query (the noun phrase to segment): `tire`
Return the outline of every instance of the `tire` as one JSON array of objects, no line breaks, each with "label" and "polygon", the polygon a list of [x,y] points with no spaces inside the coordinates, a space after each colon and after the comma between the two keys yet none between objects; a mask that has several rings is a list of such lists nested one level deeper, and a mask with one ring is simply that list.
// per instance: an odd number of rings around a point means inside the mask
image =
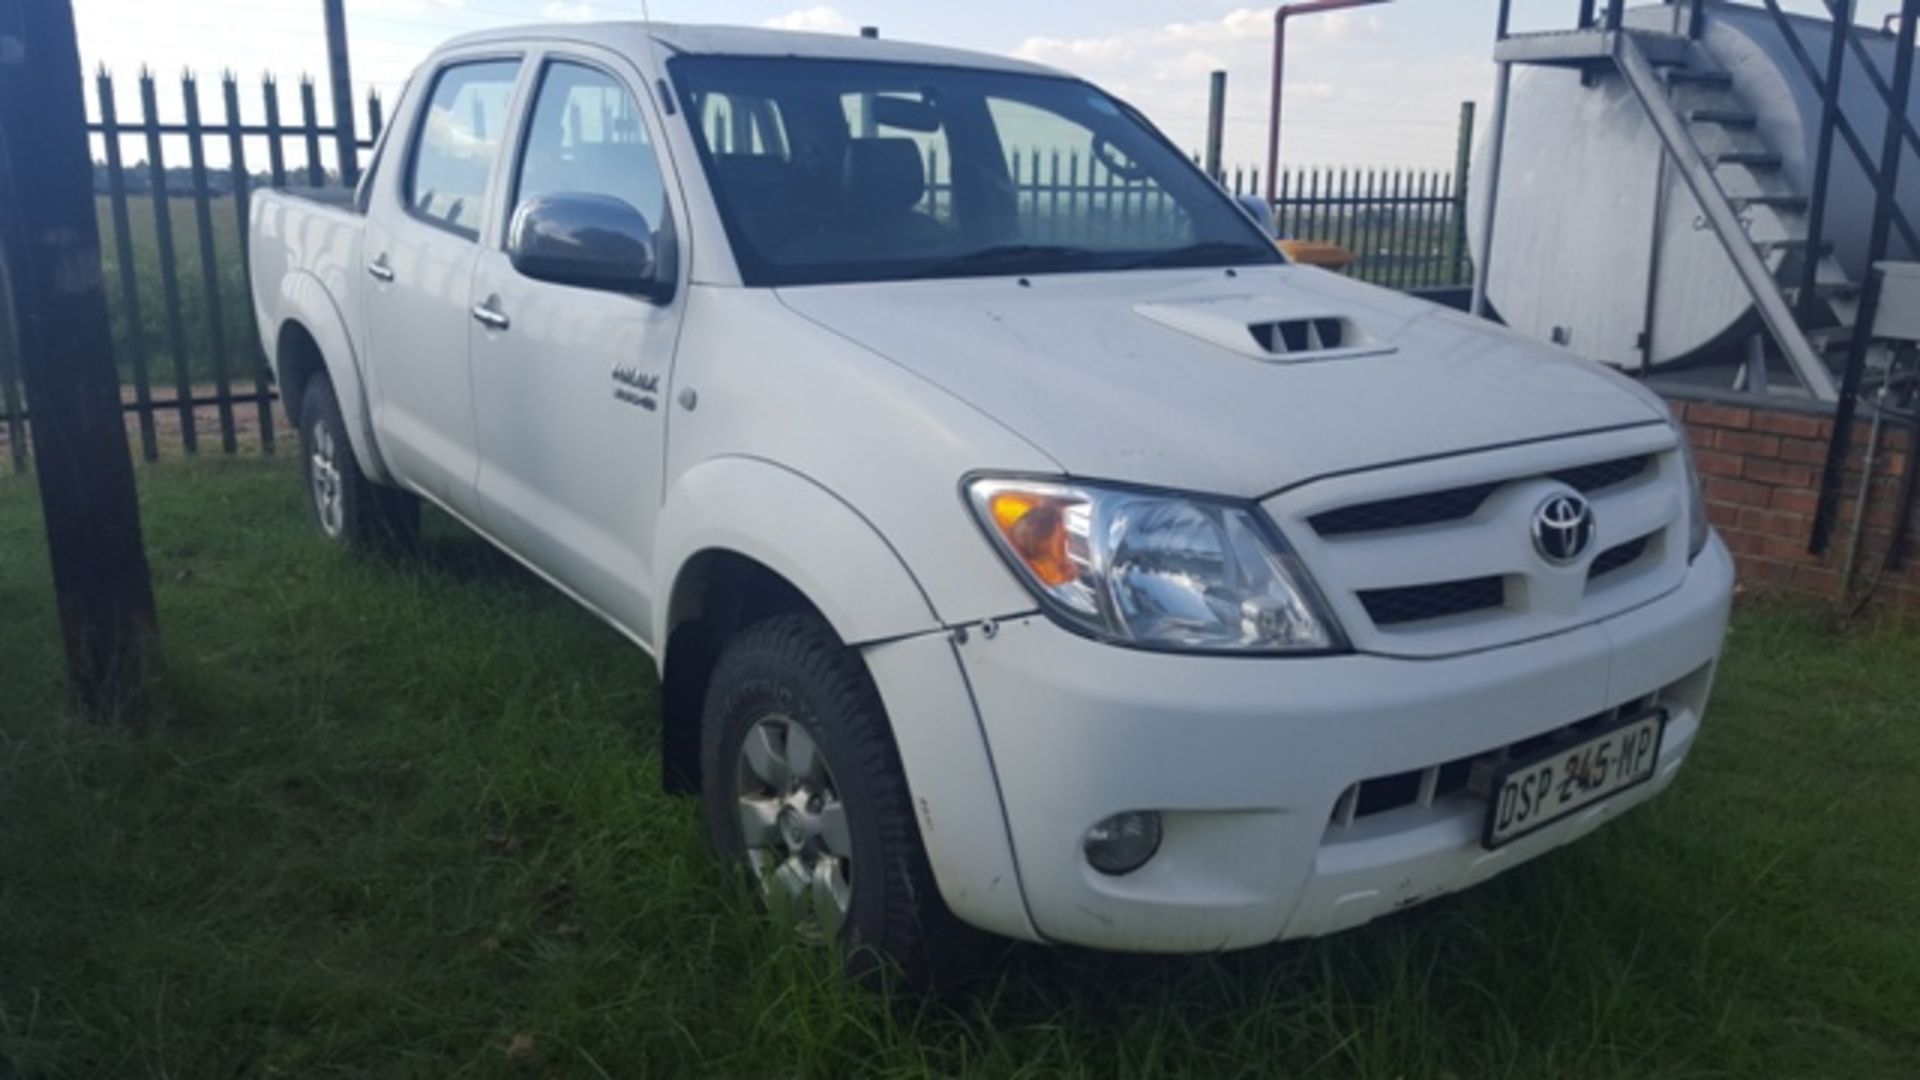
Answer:
[{"label": "tire", "polygon": [[[880,699],[860,659],[814,614],[772,616],[741,631],[725,646],[713,672],[702,718],[703,799],[710,840],[725,863],[744,872],[771,913],[790,923],[804,940],[838,947],[856,977],[895,967],[911,985],[923,986],[969,974],[991,950],[979,947],[988,937],[957,920],[942,902],[921,843],[902,767]],[[839,906],[841,883],[846,887],[837,925],[821,903]],[[790,886],[809,868],[799,892],[808,902],[796,903]],[[786,768],[790,790],[777,790],[779,767]],[[778,762],[772,777],[755,765]],[[807,777],[804,758],[819,762]]]},{"label": "tire", "polygon": [[410,547],[417,538],[420,518],[419,500],[410,493],[378,485],[367,479],[354,454],[340,406],[329,379],[321,373],[308,379],[301,395],[299,437],[301,452],[301,474],[310,518],[326,538],[356,552],[389,551]]}]

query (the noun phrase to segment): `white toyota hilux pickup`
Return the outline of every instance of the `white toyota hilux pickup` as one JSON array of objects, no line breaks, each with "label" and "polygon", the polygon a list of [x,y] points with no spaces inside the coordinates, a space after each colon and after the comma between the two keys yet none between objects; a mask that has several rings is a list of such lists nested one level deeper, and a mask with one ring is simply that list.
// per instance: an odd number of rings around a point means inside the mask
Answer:
[{"label": "white toyota hilux pickup", "polygon": [[299,438],[313,516],[327,538],[356,548],[409,537],[427,501],[486,537],[650,653],[661,675],[660,750],[669,785],[701,795],[712,842],[805,937],[907,965],[931,964],[974,928],[1017,939],[1136,951],[1214,951],[1333,932],[1479,881],[1581,836],[1667,787],[1697,738],[1729,615],[1732,563],[1706,523],[1685,440],[1661,401],[1621,376],[1462,314],[1284,260],[1263,228],[1133,109],[1086,82],[1028,63],[884,40],[635,23],[554,26],[471,35],[440,48],[410,82],[349,206],[266,192],[252,202],[251,271],[258,327]]}]

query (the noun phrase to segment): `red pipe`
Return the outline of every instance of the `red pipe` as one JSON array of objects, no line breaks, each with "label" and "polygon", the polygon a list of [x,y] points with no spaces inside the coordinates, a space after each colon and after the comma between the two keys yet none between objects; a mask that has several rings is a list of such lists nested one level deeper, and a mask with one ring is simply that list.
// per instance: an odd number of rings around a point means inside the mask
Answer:
[{"label": "red pipe", "polygon": [[1391,0],[1308,0],[1282,5],[1276,10],[1267,160],[1266,164],[1265,195],[1270,208],[1276,201],[1284,68],[1286,23],[1290,17],[1389,2]]}]

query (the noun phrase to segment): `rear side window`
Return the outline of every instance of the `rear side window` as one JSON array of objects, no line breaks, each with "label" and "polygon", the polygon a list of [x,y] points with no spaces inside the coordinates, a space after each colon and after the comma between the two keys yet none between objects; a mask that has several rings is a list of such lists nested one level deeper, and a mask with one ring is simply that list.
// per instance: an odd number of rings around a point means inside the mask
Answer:
[{"label": "rear side window", "polygon": [[557,61],[547,66],[528,128],[517,187],[516,205],[540,196],[559,193],[597,194],[621,199],[639,211],[656,230],[665,218],[664,188],[657,156],[634,98],[618,80],[603,71],[577,63]]},{"label": "rear side window", "polygon": [[519,68],[518,60],[492,60],[448,66],[437,75],[419,128],[403,196],[413,215],[470,239],[477,238],[489,175],[504,137],[508,107]]}]

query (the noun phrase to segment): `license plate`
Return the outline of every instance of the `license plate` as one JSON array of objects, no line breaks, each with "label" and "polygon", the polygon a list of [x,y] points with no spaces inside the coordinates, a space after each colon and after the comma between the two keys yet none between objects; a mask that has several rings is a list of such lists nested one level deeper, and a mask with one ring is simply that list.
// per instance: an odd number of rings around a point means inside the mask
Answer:
[{"label": "license plate", "polygon": [[1510,763],[1494,776],[1483,838],[1485,848],[1496,848],[1565,817],[1593,803],[1650,779],[1656,770],[1666,711],[1656,710],[1625,720],[1580,742],[1540,752],[1523,761]]}]

